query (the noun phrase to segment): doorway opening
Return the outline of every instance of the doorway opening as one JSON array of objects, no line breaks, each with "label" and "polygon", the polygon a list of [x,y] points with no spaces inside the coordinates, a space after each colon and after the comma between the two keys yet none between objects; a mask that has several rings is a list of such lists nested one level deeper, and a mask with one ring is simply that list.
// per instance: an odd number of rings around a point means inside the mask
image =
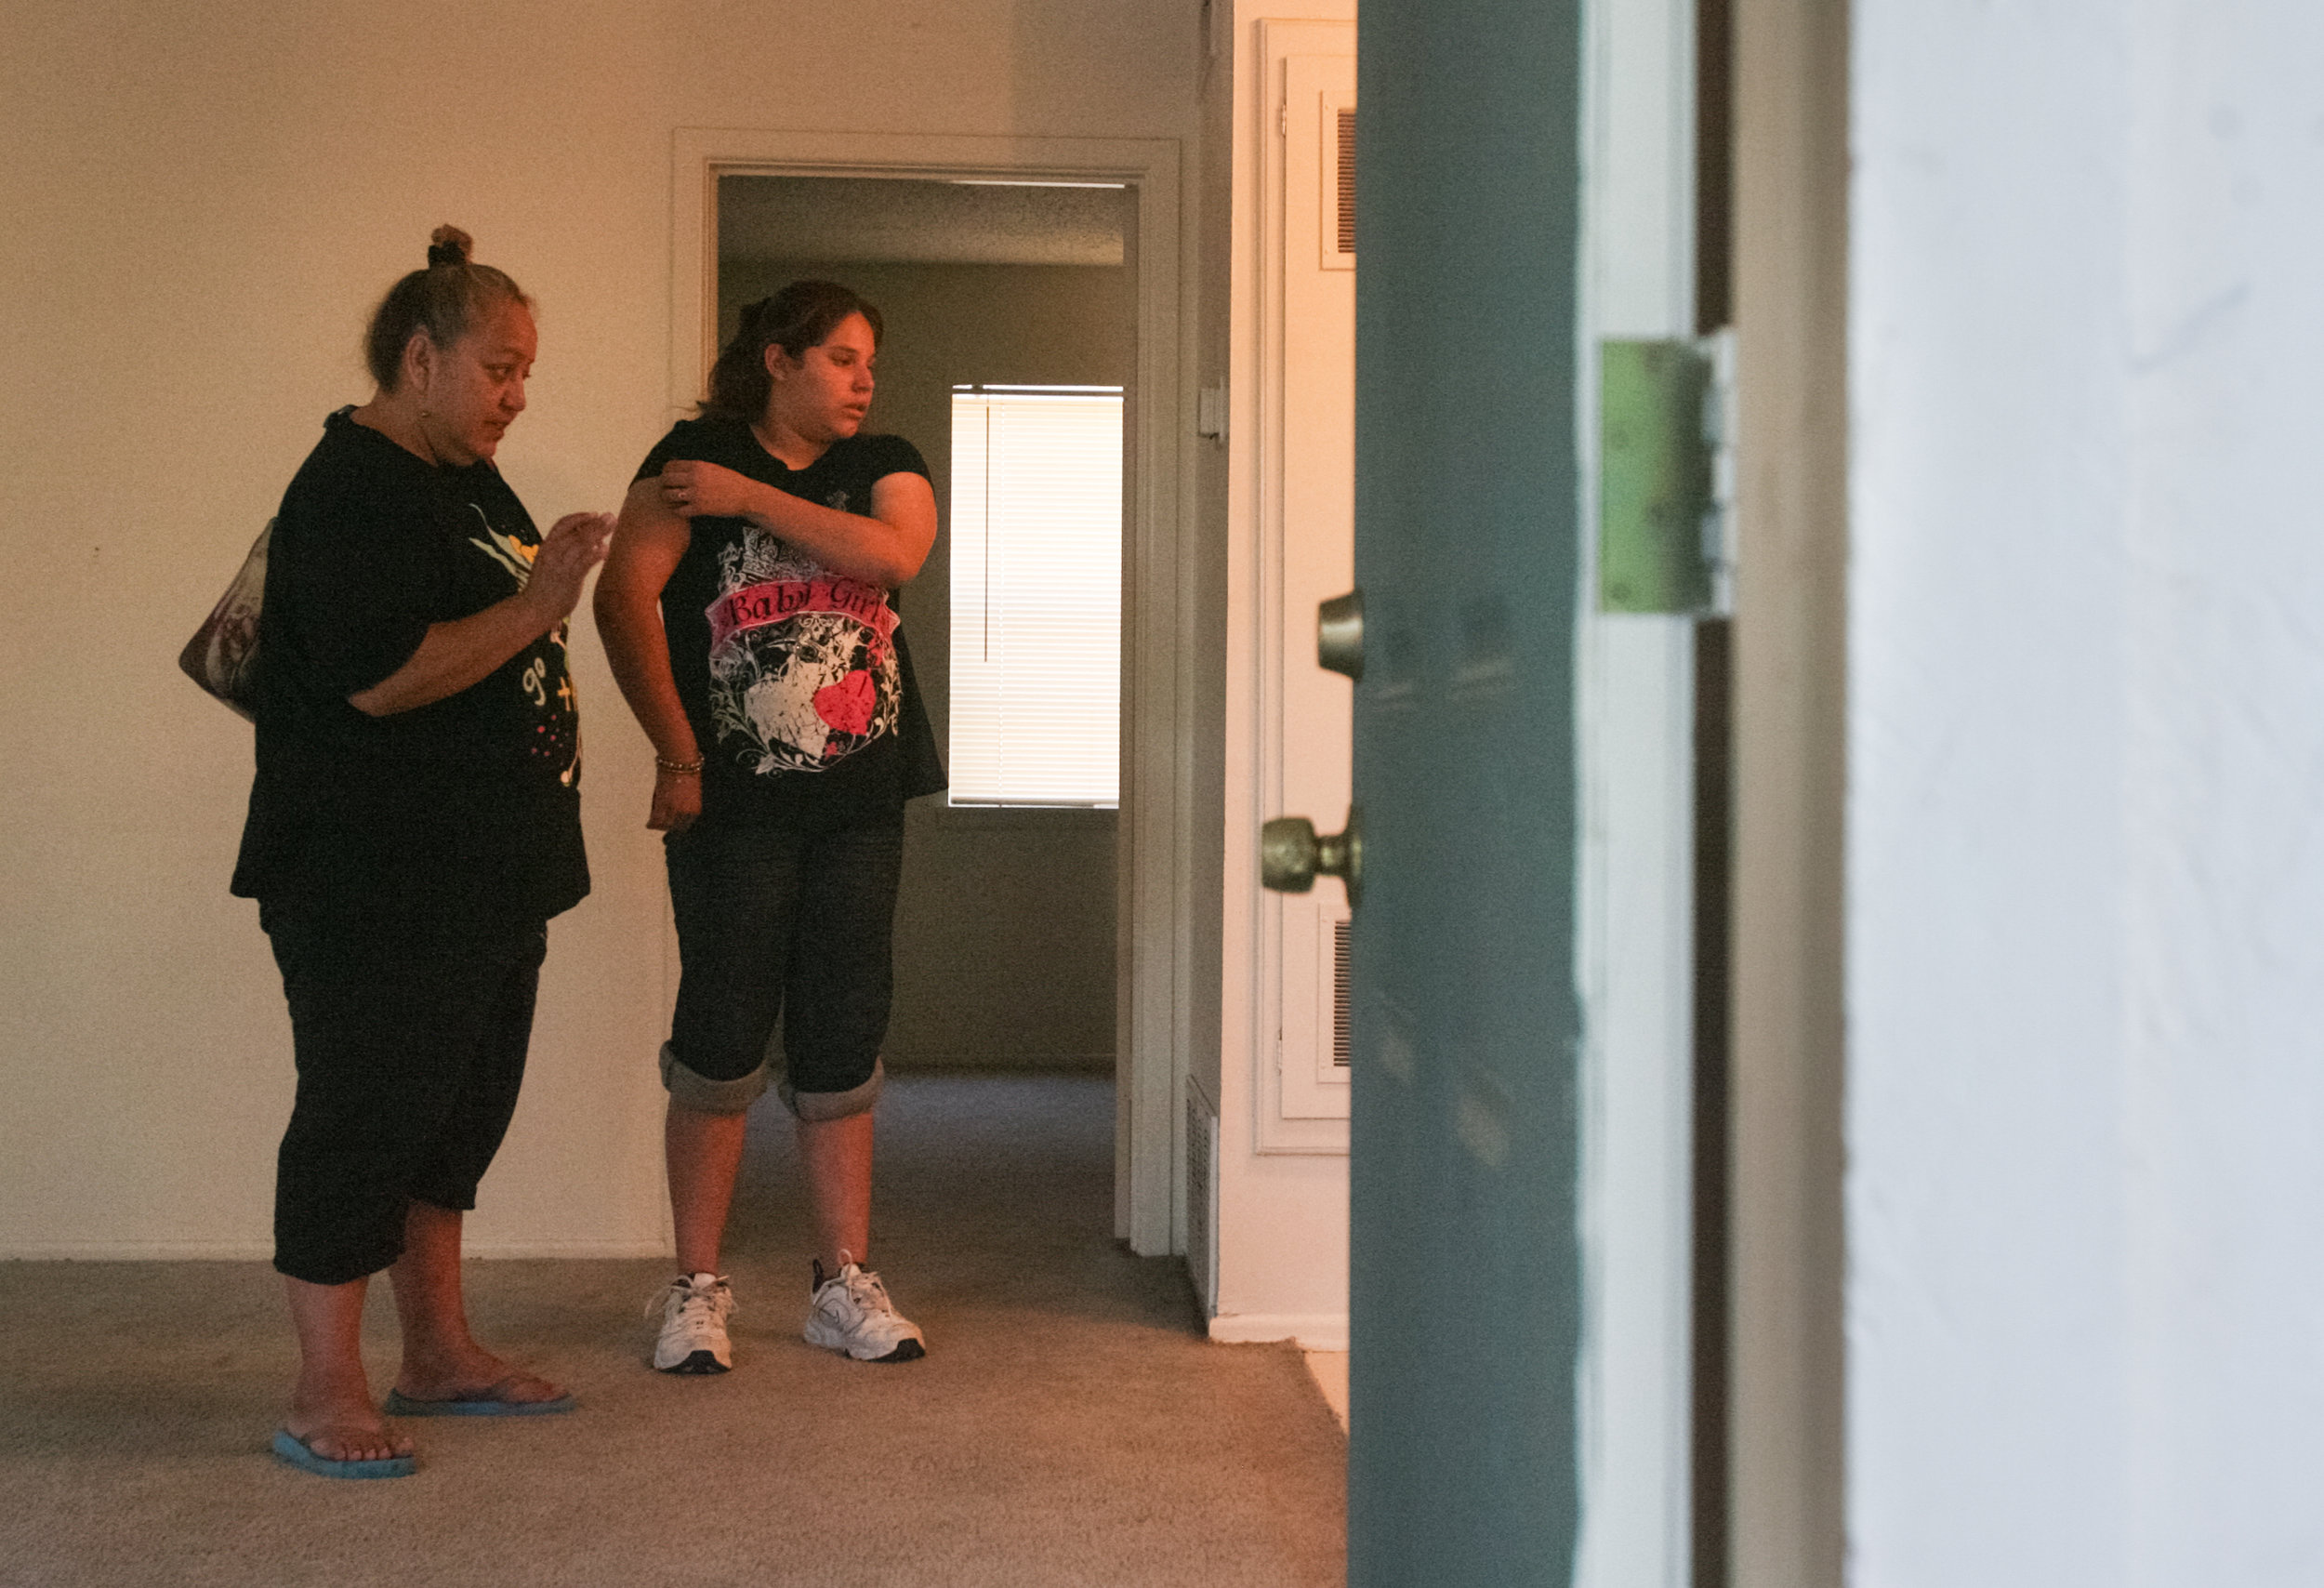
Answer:
[{"label": "doorway opening", "polygon": [[[1090,825],[1111,822],[1112,1037],[1050,1046],[1049,1057],[1112,1055],[1115,1070],[1115,1232],[1137,1255],[1159,1256],[1185,1250],[1184,1094],[1195,1029],[1196,973],[1192,964],[1204,914],[1194,737],[1189,732],[1199,617],[1190,468],[1194,400],[1181,324],[1182,151],[1174,140],[837,134],[689,128],[677,132],[673,151],[669,417],[692,413],[729,316],[753,284],[721,278],[721,239],[731,245],[727,272],[838,275],[884,306],[906,304],[888,289],[907,271],[954,267],[934,287],[962,297],[968,269],[1113,271],[1116,295],[1079,312],[1103,319],[1122,368],[1099,378],[1061,379],[1062,363],[1028,363],[1030,383],[1118,385],[1123,399],[1118,809],[983,810],[931,800],[916,821],[936,825],[965,850],[1089,840]],[[939,363],[931,337],[945,321],[907,311],[908,331],[891,311],[872,426],[907,435],[935,462],[947,438],[951,385],[1009,383],[989,361],[919,382],[931,395],[916,418],[898,399],[905,362]],[[926,574],[902,599],[922,676],[940,671],[949,695],[948,606]],[[973,333],[1001,307],[968,295],[952,324]],[[1086,893],[1076,906],[1081,948],[1106,940]],[[945,258],[911,258],[911,235],[944,239]],[[746,242],[755,204],[777,234]],[[1038,889],[1034,867],[1010,868],[1010,882]],[[899,1005],[898,1054],[908,1039],[908,1012]],[[1056,313],[1026,314],[1027,325],[1053,324]],[[1075,1029],[1091,1031],[1085,1001]]]},{"label": "doorway opening", "polygon": [[1181,218],[1189,207],[1180,142],[1135,138],[971,138],[935,133],[786,133],[751,128],[679,128],[670,144],[669,417],[692,413],[719,347],[719,203],[722,182],[739,176],[940,186],[955,192],[982,187],[1110,194],[1129,221],[1123,260],[1134,321],[1132,373],[1123,383],[1123,719],[1116,865],[1116,1160],[1113,1231],[1141,1256],[1185,1251],[1185,1101],[1203,985],[1196,958],[1217,890],[1204,891],[1202,801],[1197,768],[1197,661],[1202,637],[1201,576],[1193,493],[1193,371],[1182,324]]},{"label": "doorway opening", "polygon": [[[1132,224],[1126,187],[723,173],[717,182],[718,321],[722,341],[747,305],[801,278],[840,281],[880,309],[885,326],[868,430],[904,436],[925,457],[940,508],[940,535],[919,577],[899,594],[919,687],[952,779],[951,792],[906,807],[907,867],[896,919],[896,994],[885,1060],[893,1072],[1030,1069],[1112,1072],[1116,1028],[1117,685],[1102,701],[1087,684],[1119,678],[1120,391],[1134,377],[1136,320],[1129,258]],[[1113,482],[1110,565],[1094,569],[1079,545],[1107,528],[1088,511],[1089,464]],[[1091,459],[1092,402],[1051,393],[1113,394],[1114,456]],[[1040,559],[1056,569],[1046,583],[1075,586],[1062,611],[1050,606]],[[1061,713],[1089,720],[1063,740],[1043,732]],[[1040,423],[1062,415],[1077,422],[1070,438]],[[1089,757],[1093,726],[1113,739]],[[1103,768],[1102,788],[1072,752]]]}]

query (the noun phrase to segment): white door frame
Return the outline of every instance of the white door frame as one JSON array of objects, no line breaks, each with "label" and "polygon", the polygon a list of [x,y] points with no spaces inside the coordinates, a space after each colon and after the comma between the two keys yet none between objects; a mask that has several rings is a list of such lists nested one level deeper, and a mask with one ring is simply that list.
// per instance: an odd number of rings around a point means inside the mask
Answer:
[{"label": "white door frame", "polygon": [[1184,1251],[1183,1124],[1178,1101],[1190,1067],[1195,932],[1194,667],[1197,646],[1192,479],[1192,369],[1182,357],[1182,287],[1194,274],[1182,257],[1182,152],[1176,140],[678,128],[672,155],[669,417],[692,411],[715,356],[717,334],[716,185],[720,175],[1122,181],[1136,192],[1135,261],[1138,336],[1127,434],[1121,807],[1119,855],[1116,1234],[1143,1256]]},{"label": "white door frame", "polygon": [[1582,322],[1576,388],[1583,480],[1584,610],[1578,629],[1578,740],[1582,826],[1578,945],[1585,1016],[1583,1218],[1586,1313],[1582,1368],[1583,1526],[1575,1581],[1588,1588],[1681,1588],[1691,1580],[1691,1290],[1693,1045],[1693,615],[1596,611],[1599,344],[1604,337],[1688,338],[1694,334],[1694,0],[1591,0],[1584,8]]}]

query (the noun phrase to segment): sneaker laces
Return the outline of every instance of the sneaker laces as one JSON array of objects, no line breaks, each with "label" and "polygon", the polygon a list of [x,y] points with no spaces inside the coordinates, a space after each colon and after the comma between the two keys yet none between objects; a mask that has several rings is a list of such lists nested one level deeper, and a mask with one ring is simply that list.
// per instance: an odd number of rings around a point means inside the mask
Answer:
[{"label": "sneaker laces", "polygon": [[[721,1323],[739,1310],[725,1276],[706,1286],[696,1286],[690,1276],[680,1276],[648,1298],[642,1316],[652,1319],[657,1308],[665,1309],[665,1320],[699,1321],[706,1313],[712,1320]],[[673,1295],[683,1296],[674,1313],[667,1310]]]},{"label": "sneaker laces", "polygon": [[895,1310],[882,1281],[876,1273],[855,1266],[851,1271],[843,1270],[842,1277],[851,1297],[862,1310],[893,1315]]},{"label": "sneaker laces", "polygon": [[[850,1251],[843,1248],[838,1251],[839,1270],[821,1282],[817,1289],[836,1283],[841,1287],[841,1291],[859,1311],[882,1313],[898,1316],[878,1275],[860,1264]],[[822,1267],[818,1258],[815,1269],[819,1275]]]}]

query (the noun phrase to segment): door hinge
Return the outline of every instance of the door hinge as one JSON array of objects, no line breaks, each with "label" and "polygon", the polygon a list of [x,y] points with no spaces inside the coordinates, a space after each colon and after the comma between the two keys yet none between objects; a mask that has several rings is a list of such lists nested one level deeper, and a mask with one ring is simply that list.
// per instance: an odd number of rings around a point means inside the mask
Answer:
[{"label": "door hinge", "polygon": [[1734,390],[1731,332],[1698,339],[1605,339],[1600,343],[1598,607],[1604,612],[1720,615],[1732,606],[1732,419]]}]

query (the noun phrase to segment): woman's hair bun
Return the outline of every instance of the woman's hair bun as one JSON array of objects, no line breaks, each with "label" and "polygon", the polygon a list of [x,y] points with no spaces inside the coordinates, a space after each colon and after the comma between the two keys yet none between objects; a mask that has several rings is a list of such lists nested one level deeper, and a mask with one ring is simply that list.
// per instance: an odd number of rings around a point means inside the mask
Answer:
[{"label": "woman's hair bun", "polygon": [[434,229],[427,257],[429,267],[466,265],[469,260],[473,241],[469,234],[447,223]]},{"label": "woman's hair bun", "polygon": [[375,311],[364,337],[365,364],[383,393],[398,390],[403,359],[414,335],[423,335],[439,350],[450,349],[497,305],[508,301],[529,310],[533,302],[503,271],[470,261],[471,237],[454,226],[435,228],[426,268],[410,271],[394,284]]}]

